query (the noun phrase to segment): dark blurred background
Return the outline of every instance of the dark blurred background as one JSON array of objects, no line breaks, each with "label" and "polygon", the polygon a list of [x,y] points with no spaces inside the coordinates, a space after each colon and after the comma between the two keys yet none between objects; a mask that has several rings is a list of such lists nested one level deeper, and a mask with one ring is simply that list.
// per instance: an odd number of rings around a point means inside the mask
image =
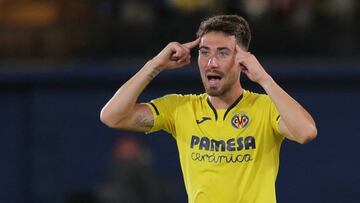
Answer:
[{"label": "dark blurred background", "polygon": [[359,55],[359,43],[360,28],[358,24],[359,16],[359,3],[354,0],[122,0],[79,0],[75,1],[67,0],[1,0],[0,5],[0,49],[1,59],[23,59],[60,60],[78,58],[84,59],[93,58],[107,59],[112,58],[135,57],[151,56],[170,41],[178,41],[183,42],[193,39],[199,23],[205,18],[210,15],[235,13],[245,16],[250,22],[253,32],[253,38],[251,49],[259,55],[275,57],[355,57]]},{"label": "dark blurred background", "polygon": [[[360,162],[358,146],[360,142],[359,118],[360,108],[360,3],[354,0],[140,0],[0,0],[0,196],[0,203],[66,203],[171,202],[182,203],[187,201],[175,141],[167,134],[160,132],[149,135],[111,130],[99,122],[99,112],[118,87],[139,70],[145,62],[156,54],[170,41],[186,42],[194,39],[199,24],[203,19],[216,14],[238,14],[247,18],[252,29],[252,41],[250,49],[279,84],[312,113],[317,122],[319,133],[317,140],[307,145],[300,145],[287,141],[283,143],[277,186],[278,202],[307,203],[356,203],[360,201]],[[168,93],[201,93],[203,90],[195,61],[187,68],[163,73],[152,82],[139,100],[145,102]],[[253,91],[262,91],[259,86],[242,77],[243,87]]]}]

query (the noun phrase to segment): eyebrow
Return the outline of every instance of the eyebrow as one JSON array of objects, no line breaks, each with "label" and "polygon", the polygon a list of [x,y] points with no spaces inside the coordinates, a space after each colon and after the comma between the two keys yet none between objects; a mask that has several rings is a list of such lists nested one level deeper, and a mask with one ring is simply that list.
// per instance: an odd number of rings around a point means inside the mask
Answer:
[{"label": "eyebrow", "polygon": [[218,48],[217,49],[217,50],[222,51],[222,50],[226,50],[230,51],[232,50],[226,47],[220,47]]},{"label": "eyebrow", "polygon": [[[218,47],[217,49],[218,51],[227,50],[231,51],[232,50],[227,47]],[[206,46],[199,46],[199,50],[204,49],[209,50],[210,48]]]},{"label": "eyebrow", "polygon": [[209,47],[205,46],[199,46],[199,50],[202,49],[211,49]]}]

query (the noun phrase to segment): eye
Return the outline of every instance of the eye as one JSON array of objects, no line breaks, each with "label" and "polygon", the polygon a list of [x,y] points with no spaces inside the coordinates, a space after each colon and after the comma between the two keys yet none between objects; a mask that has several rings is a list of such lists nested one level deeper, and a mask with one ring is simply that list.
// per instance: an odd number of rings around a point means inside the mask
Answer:
[{"label": "eye", "polygon": [[219,53],[219,57],[224,58],[230,55],[228,51],[220,51]]},{"label": "eye", "polygon": [[209,51],[205,50],[199,50],[199,54],[202,56],[206,57],[209,56]]}]

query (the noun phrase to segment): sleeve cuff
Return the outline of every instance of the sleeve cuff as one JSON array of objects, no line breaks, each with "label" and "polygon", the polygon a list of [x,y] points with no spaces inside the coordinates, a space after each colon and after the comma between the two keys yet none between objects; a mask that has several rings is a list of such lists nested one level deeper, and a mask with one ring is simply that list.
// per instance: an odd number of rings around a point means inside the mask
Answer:
[{"label": "sleeve cuff", "polygon": [[159,114],[159,112],[156,106],[151,102],[149,103],[145,103],[149,108],[152,112],[154,117],[154,125],[147,131],[145,131],[145,134],[149,134],[153,132],[158,131],[157,128],[157,121]]}]

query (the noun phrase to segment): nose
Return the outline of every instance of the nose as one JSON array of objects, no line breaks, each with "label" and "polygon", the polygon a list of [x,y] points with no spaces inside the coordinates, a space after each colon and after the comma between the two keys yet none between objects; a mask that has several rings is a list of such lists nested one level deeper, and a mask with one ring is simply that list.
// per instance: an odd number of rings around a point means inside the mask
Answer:
[{"label": "nose", "polygon": [[218,67],[218,63],[215,57],[211,57],[208,61],[208,65],[207,63],[208,67]]}]

